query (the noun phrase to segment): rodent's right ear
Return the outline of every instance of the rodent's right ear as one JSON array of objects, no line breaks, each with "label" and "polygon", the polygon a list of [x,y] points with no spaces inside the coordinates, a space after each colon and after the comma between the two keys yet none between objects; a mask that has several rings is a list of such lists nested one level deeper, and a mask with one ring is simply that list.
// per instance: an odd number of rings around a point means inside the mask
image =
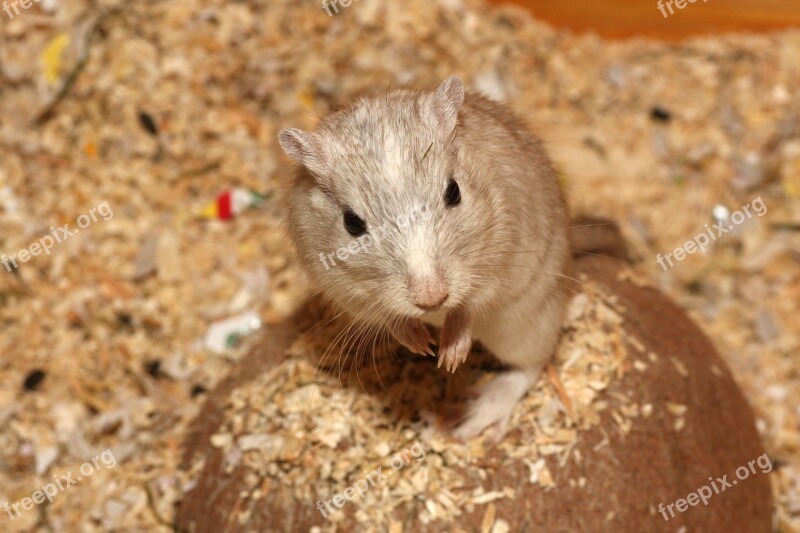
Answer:
[{"label": "rodent's right ear", "polygon": [[459,112],[463,105],[465,98],[465,93],[462,80],[457,76],[451,76],[441,83],[434,93],[434,115],[438,120],[444,132],[448,134],[455,129]]},{"label": "rodent's right ear", "polygon": [[286,154],[315,174],[320,175],[324,175],[328,173],[329,168],[319,135],[293,128],[289,128],[281,131],[278,137],[281,145]]}]

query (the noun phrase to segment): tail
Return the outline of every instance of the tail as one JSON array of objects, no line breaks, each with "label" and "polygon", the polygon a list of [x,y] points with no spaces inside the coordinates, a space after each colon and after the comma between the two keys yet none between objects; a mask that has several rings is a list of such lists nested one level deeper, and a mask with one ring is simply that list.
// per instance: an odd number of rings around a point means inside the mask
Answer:
[{"label": "tail", "polygon": [[629,263],[633,262],[629,252],[628,247],[617,223],[612,220],[596,217],[580,216],[570,220],[570,224],[567,232],[570,248],[574,254],[592,254],[608,256]]}]

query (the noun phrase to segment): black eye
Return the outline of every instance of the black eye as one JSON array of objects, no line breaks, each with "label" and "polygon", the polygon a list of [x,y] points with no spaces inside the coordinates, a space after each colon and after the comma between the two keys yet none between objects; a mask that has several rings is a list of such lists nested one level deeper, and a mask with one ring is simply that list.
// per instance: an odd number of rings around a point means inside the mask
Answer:
[{"label": "black eye", "polygon": [[367,227],[366,222],[349,209],[344,210],[344,225],[349,234],[355,237],[361,236],[367,232]]},{"label": "black eye", "polygon": [[445,193],[445,201],[447,206],[450,207],[455,206],[459,204],[461,200],[461,196],[459,187],[457,183],[452,179],[450,179]]}]

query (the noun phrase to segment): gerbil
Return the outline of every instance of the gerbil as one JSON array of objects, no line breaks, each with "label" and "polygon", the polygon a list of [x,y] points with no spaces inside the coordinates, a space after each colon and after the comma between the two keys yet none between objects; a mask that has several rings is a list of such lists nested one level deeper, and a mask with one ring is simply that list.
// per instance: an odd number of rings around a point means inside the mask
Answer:
[{"label": "gerbil", "polygon": [[[492,425],[498,438],[504,434],[516,403],[526,394],[555,350],[566,304],[562,280],[570,262],[566,230],[566,205],[556,174],[538,139],[504,105],[465,91],[459,77],[450,77],[433,91],[396,90],[380,97],[364,98],[324,119],[314,133],[286,128],[278,137],[285,152],[302,165],[290,193],[289,231],[305,267],[324,295],[364,324],[385,329],[412,352],[433,354],[426,322],[441,327],[438,362],[452,372],[467,358],[473,339],[478,339],[510,368],[482,387],[454,433],[459,438],[470,438]],[[376,229],[393,220],[398,222],[390,234],[378,235]]]}]

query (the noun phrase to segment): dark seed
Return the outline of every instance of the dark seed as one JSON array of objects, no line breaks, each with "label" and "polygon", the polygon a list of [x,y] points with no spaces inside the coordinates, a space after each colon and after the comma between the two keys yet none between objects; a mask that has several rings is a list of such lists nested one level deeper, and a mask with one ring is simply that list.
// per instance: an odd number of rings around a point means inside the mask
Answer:
[{"label": "dark seed", "polygon": [[145,369],[147,373],[151,376],[156,379],[160,377],[160,373],[161,361],[159,360],[154,360],[149,362],[145,365]]},{"label": "dark seed", "polygon": [[139,121],[141,126],[149,133],[154,136],[158,136],[158,129],[154,120],[148,113],[144,112],[139,112]]},{"label": "dark seed", "polygon": [[197,384],[199,385],[194,385],[191,390],[191,396],[194,397],[207,393],[207,389],[202,385]]},{"label": "dark seed", "polygon": [[650,115],[652,119],[661,122],[668,122],[671,118],[671,113],[667,110],[658,106],[651,108]]},{"label": "dark seed", "polygon": [[30,372],[25,379],[23,384],[25,389],[29,391],[33,391],[37,390],[45,378],[46,374],[43,370],[37,369]]},{"label": "dark seed", "polygon": [[687,290],[692,294],[698,295],[703,293],[704,286],[702,282],[698,280],[695,280],[687,284]]},{"label": "dark seed", "polygon": [[120,325],[124,327],[131,328],[133,327],[133,323],[131,315],[126,313],[117,313],[117,319]]}]

